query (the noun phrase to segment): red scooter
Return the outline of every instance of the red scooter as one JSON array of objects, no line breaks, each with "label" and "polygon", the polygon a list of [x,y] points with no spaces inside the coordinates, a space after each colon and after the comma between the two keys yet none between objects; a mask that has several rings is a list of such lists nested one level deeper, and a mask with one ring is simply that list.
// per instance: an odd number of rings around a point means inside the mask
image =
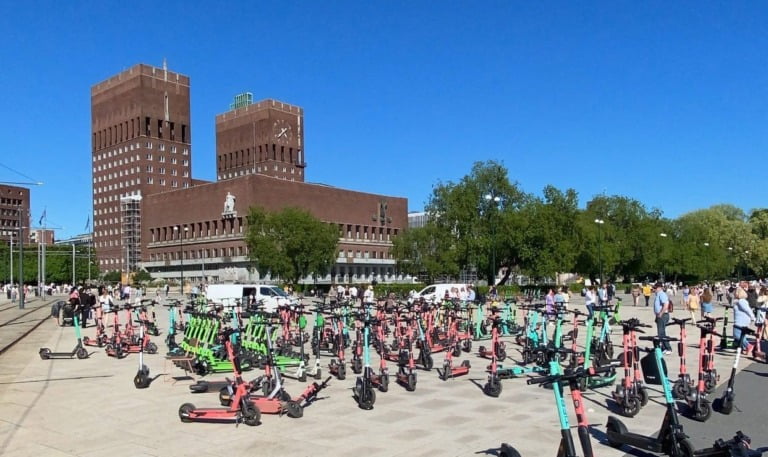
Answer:
[{"label": "red scooter", "polygon": [[[247,385],[242,378],[239,359],[234,353],[231,342],[227,336],[225,343],[228,356],[233,365],[235,378],[234,387],[228,387],[233,390],[230,406],[226,408],[197,408],[191,403],[183,403],[179,409],[179,417],[182,422],[233,422],[237,423],[242,422],[250,426],[255,426],[260,423],[261,413],[258,407],[252,403]],[[224,333],[232,334],[234,332],[230,330]]]}]

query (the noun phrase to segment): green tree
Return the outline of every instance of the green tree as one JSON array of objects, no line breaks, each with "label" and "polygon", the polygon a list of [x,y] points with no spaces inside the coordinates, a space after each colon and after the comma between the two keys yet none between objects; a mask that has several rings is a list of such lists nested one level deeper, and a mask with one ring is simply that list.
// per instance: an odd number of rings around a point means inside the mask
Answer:
[{"label": "green tree", "polygon": [[247,218],[248,226],[246,237],[251,262],[260,270],[294,283],[301,279],[311,275],[322,275],[327,273],[335,260],[339,233],[337,227],[318,220],[307,211],[299,208],[286,208],[279,212],[269,213],[261,208],[251,207]]},{"label": "green tree", "polygon": [[496,162],[475,162],[470,173],[457,182],[437,183],[426,209],[430,220],[441,233],[446,236],[450,235],[453,241],[452,250],[455,264],[448,269],[455,270],[477,268],[488,279],[494,278],[496,267],[514,265],[519,258],[518,247],[511,244],[514,238],[508,238],[502,227],[508,212],[517,210],[527,197],[524,193],[519,190],[517,184],[509,181],[507,168]]},{"label": "green tree", "polygon": [[144,269],[140,269],[142,270],[137,271],[134,276],[133,279],[134,283],[139,284],[145,282],[151,282],[153,278],[152,278],[151,274]]},{"label": "green tree", "polygon": [[429,284],[442,276],[454,277],[458,274],[459,270],[455,257],[454,245],[449,232],[440,229],[436,224],[429,222],[425,227],[415,228],[406,230],[393,240],[393,256],[397,261],[398,270],[416,277],[426,275]]}]

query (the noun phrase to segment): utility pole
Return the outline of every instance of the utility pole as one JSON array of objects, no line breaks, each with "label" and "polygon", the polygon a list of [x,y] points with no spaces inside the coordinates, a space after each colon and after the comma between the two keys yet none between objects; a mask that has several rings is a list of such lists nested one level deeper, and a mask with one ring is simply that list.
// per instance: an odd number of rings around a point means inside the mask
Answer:
[{"label": "utility pole", "polygon": [[76,283],[75,264],[75,245],[76,244],[72,243],[72,284],[74,288]]},{"label": "utility pole", "polygon": [[19,274],[18,272],[19,280],[19,309],[24,309],[25,305],[25,299],[23,279],[23,227],[22,207],[20,204],[18,208],[19,224],[19,255],[18,260]]}]

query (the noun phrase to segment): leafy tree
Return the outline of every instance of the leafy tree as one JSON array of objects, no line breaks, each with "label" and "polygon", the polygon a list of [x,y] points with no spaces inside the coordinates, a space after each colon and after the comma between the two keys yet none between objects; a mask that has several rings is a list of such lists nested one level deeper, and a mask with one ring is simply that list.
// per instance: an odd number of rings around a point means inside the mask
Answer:
[{"label": "leafy tree", "polygon": [[398,270],[414,276],[426,275],[428,282],[433,282],[437,278],[443,276],[457,276],[459,269],[455,257],[454,245],[449,232],[440,230],[441,229],[431,221],[424,227],[409,229],[394,239],[392,252],[397,261]]},{"label": "leafy tree", "polygon": [[517,210],[526,198],[525,194],[519,190],[517,184],[509,182],[507,168],[496,162],[475,162],[469,175],[465,176],[459,183],[437,183],[426,209],[433,224],[444,234],[451,234],[453,238],[452,250],[455,254],[455,264],[450,268],[455,270],[475,268],[486,273],[485,278],[495,278],[495,271],[492,271],[492,255],[496,258],[495,267],[509,265],[518,259],[516,247],[510,244],[500,226],[505,219],[505,212]]},{"label": "leafy tree", "polygon": [[104,282],[113,283],[121,282],[122,278],[121,272],[117,270],[112,270],[114,271],[109,271],[104,274],[103,277]]},{"label": "leafy tree", "polygon": [[307,211],[299,208],[286,208],[279,212],[269,213],[261,208],[251,207],[247,218],[248,226],[246,237],[251,263],[261,270],[295,283],[309,275],[326,274],[335,260],[339,235],[337,227],[318,220]]},{"label": "leafy tree", "polygon": [[137,284],[145,282],[151,282],[153,278],[152,277],[150,273],[143,269],[141,269],[134,274],[133,279],[134,283],[138,283]]}]

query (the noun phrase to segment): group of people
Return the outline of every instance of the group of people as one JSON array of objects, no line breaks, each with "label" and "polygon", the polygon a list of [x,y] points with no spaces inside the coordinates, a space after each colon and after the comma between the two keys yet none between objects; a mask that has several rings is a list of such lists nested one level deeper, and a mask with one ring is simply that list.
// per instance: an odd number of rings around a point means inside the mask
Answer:
[{"label": "group of people", "polygon": [[[682,304],[686,311],[691,313],[692,322],[712,315],[714,308],[713,288],[717,291],[716,293],[722,297],[717,287],[722,287],[722,295],[729,295],[729,302],[733,310],[733,324],[732,333],[734,341],[738,341],[741,335],[741,328],[755,324],[762,336],[766,334],[765,318],[768,311],[768,285],[761,282],[740,281],[739,283],[717,285],[711,288],[707,284],[692,286],[682,285],[680,289],[682,296]],[[666,336],[665,329],[674,307],[673,299],[669,294],[677,294],[661,283],[655,283],[655,297],[653,306],[658,336]],[[665,340],[661,345],[666,355],[671,353],[671,346]],[[745,338],[742,343],[742,349],[749,350],[749,343]]]},{"label": "group of people", "polygon": [[358,288],[356,285],[345,285],[340,284],[331,286],[330,292],[335,294],[338,301],[348,301],[353,304],[360,303],[366,304],[375,302],[375,298],[373,286],[372,284]]}]

